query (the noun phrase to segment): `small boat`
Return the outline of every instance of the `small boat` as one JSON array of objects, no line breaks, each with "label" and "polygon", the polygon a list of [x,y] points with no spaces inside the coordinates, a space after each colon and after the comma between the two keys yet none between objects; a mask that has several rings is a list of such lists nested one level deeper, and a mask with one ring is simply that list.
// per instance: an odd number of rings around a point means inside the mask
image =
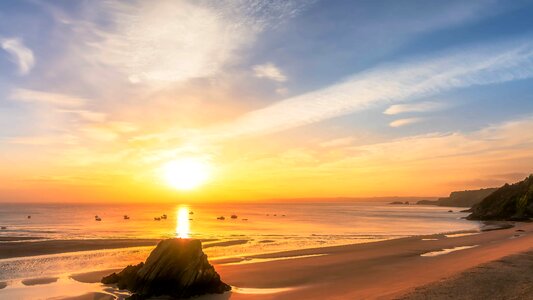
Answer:
[{"label": "small boat", "polygon": [[96,216],[95,219],[95,221],[102,221],[102,219],[100,217]]},{"label": "small boat", "polygon": [[167,219],[167,215],[165,214],[164,213],[161,217],[161,219]]},{"label": "small boat", "polygon": [[239,217],[237,215],[233,214],[231,215],[231,219],[236,219]]},{"label": "small boat", "polygon": [[128,220],[131,218],[127,215],[124,215],[123,218],[124,220]]},{"label": "small boat", "polygon": [[159,221],[162,219],[159,217],[154,217],[154,221]]},{"label": "small boat", "polygon": [[223,216],[221,216],[216,218],[219,220],[225,220],[225,217]]},{"label": "small boat", "polygon": [[242,221],[248,221],[248,219],[247,218],[243,218]]},{"label": "small boat", "polygon": [[190,210],[189,215],[193,215],[194,213],[195,212],[191,211]]},{"label": "small boat", "polygon": [[187,220],[191,221],[194,219],[190,218]]},{"label": "small boat", "polygon": [[28,214],[27,219],[31,219],[31,215],[29,215]]},{"label": "small boat", "polygon": [[1,228],[0,226],[0,229],[4,230],[8,228],[6,226],[2,226]]}]

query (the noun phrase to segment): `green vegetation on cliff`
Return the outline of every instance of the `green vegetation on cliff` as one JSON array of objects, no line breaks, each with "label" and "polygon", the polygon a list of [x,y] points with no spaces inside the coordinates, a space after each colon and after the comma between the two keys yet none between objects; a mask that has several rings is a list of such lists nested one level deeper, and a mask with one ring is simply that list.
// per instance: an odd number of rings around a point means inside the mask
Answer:
[{"label": "green vegetation on cliff", "polygon": [[468,216],[468,219],[473,220],[528,220],[533,217],[533,174],[524,180],[511,185],[506,184],[488,196],[479,203],[472,207],[472,214]]}]

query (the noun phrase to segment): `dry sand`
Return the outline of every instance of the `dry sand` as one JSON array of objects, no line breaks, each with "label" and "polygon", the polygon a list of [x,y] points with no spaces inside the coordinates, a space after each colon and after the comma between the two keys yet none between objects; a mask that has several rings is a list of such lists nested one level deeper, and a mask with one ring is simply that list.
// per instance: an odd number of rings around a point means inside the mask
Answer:
[{"label": "dry sand", "polygon": [[484,264],[468,270],[447,280],[431,284],[415,289],[415,291],[400,298],[402,300],[417,300],[432,299],[436,300],[453,299],[463,300],[482,299],[506,299],[510,300],[515,299],[533,299],[533,252],[526,252],[528,253],[515,254],[496,261]]},{"label": "dry sand", "polygon": [[[411,292],[414,288],[455,276],[469,269],[491,261],[497,260],[509,255],[533,250],[533,223],[523,223],[514,228],[485,232],[480,234],[447,238],[442,235],[436,235],[428,237],[413,237],[382,242],[325,248],[293,251],[277,254],[260,256],[264,258],[295,255],[327,254],[320,256],[238,265],[228,265],[220,264],[215,266],[224,281],[234,286],[250,288],[294,288],[291,290],[263,295],[233,293],[231,299],[392,299]],[[476,245],[476,247],[433,257],[421,257],[424,253],[457,247]],[[425,241],[421,238],[437,238],[438,240]]]}]

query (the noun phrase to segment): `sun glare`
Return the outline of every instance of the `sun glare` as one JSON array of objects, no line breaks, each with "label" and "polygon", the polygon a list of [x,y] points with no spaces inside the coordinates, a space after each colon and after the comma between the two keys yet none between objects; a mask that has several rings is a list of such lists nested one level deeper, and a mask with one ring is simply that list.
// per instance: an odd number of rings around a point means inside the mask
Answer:
[{"label": "sun glare", "polygon": [[177,237],[182,238],[189,238],[190,225],[189,222],[189,211],[187,207],[180,207],[177,212],[176,229],[176,233]]},{"label": "sun glare", "polygon": [[192,190],[202,185],[208,180],[211,173],[211,168],[208,162],[197,158],[184,158],[168,162],[164,167],[164,177],[167,183],[174,188],[181,190]]}]

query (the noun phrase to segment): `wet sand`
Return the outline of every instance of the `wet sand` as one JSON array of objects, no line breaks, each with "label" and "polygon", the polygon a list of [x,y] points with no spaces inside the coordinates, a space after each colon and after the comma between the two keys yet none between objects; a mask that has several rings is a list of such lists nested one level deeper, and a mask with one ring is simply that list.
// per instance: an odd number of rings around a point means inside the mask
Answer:
[{"label": "wet sand", "polygon": [[[84,240],[50,240],[30,242],[22,241],[18,242],[0,243],[0,259],[31,256],[55,254],[84,251],[111,249],[119,249],[131,247],[154,246],[161,240],[159,239],[88,239]],[[220,246],[230,246],[248,243],[248,240],[241,240],[219,241],[215,239],[205,239],[201,241],[205,244],[205,248]]]},{"label": "wet sand", "polygon": [[[440,234],[425,236],[418,236],[372,243],[298,250],[275,253],[228,258],[211,261],[225,282],[234,287],[232,292],[222,295],[209,296],[209,299],[338,299],[395,299],[403,297],[407,299],[427,299],[426,295],[438,294],[442,291],[451,289],[460,294],[471,284],[483,290],[499,286],[497,291],[514,299],[511,295],[530,295],[532,291],[524,283],[532,277],[533,268],[527,266],[523,260],[531,260],[531,254],[519,254],[533,251],[533,223],[519,223],[516,227],[467,235]],[[105,270],[96,272],[74,274],[69,277],[84,284],[95,284],[104,276],[118,270]],[[67,299],[90,299],[104,295],[91,294]],[[483,275],[487,265],[498,272],[493,275]],[[507,268],[495,267],[490,264],[502,264],[511,266]],[[442,255],[422,256],[426,253],[442,253]],[[441,251],[445,249],[455,249],[456,251]]]},{"label": "wet sand", "polygon": [[38,285],[47,284],[55,282],[60,278],[56,277],[44,277],[42,278],[38,278],[26,279],[22,281],[22,284],[28,286]]},{"label": "wet sand", "polygon": [[13,242],[0,244],[0,259],[41,255],[56,254],[70,252],[109,249],[114,249],[131,247],[150,246],[154,246],[158,243],[158,239],[96,239],[92,240],[51,240],[31,242]]}]

